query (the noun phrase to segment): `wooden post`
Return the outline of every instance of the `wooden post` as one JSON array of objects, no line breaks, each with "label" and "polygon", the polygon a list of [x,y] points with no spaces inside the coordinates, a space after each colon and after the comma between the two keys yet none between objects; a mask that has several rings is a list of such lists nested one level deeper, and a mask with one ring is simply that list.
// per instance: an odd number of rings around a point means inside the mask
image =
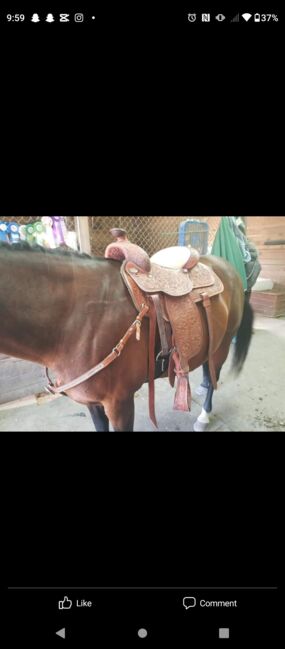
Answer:
[{"label": "wooden post", "polygon": [[91,252],[91,248],[89,230],[89,216],[77,216],[75,221],[76,231],[78,239],[80,252],[88,253],[90,256]]}]

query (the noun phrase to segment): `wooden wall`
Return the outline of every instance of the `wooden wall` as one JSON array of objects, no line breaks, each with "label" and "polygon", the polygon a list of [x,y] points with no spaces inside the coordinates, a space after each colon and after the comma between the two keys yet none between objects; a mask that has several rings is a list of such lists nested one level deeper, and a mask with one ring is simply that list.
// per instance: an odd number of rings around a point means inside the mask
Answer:
[{"label": "wooden wall", "polygon": [[262,266],[261,277],[271,278],[274,282],[285,285],[285,243],[265,245],[265,241],[285,241],[285,216],[266,216],[262,217],[246,217],[247,233],[248,238],[258,247],[260,262]]}]

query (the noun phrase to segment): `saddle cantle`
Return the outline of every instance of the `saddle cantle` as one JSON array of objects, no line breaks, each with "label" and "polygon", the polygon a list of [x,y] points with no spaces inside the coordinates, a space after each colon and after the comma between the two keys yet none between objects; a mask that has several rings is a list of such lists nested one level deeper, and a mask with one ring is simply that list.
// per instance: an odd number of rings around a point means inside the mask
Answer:
[{"label": "saddle cantle", "polygon": [[145,251],[128,240],[124,229],[114,229],[110,231],[117,241],[106,248],[105,257],[122,260],[121,275],[138,312],[146,303],[149,307],[148,316],[150,320],[149,351],[149,401],[150,417],[157,427],[154,405],[155,347],[156,324],[158,326],[161,344],[161,356],[171,356],[168,371],[170,385],[174,386],[176,374],[177,386],[174,404],[174,409],[183,410],[191,410],[191,394],[189,380],[189,361],[200,352],[203,341],[203,331],[200,311],[196,304],[202,302],[206,312],[209,334],[209,349],[208,360],[213,387],[217,387],[216,377],[212,359],[213,349],[213,333],[211,311],[211,297],[223,292],[224,285],[212,269],[200,262],[200,255],[195,249],[181,246],[175,246],[158,252],[150,258]]}]

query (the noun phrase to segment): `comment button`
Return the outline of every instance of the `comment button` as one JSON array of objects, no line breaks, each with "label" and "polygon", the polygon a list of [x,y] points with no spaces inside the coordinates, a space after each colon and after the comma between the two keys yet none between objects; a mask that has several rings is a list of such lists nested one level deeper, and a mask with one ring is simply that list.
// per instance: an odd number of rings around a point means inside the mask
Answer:
[{"label": "comment button", "polygon": [[188,610],[188,609],[196,606],[196,598],[194,597],[184,597],[183,600],[183,605],[186,610]]}]

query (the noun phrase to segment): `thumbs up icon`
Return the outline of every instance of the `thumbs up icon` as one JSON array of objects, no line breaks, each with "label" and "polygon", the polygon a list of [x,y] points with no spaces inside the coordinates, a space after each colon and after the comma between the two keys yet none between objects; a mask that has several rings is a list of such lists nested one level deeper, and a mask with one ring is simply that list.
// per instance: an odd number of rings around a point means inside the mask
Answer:
[{"label": "thumbs up icon", "polygon": [[66,610],[71,609],[72,605],[72,601],[66,596],[65,595],[64,599],[58,602],[58,608],[61,610]]}]

